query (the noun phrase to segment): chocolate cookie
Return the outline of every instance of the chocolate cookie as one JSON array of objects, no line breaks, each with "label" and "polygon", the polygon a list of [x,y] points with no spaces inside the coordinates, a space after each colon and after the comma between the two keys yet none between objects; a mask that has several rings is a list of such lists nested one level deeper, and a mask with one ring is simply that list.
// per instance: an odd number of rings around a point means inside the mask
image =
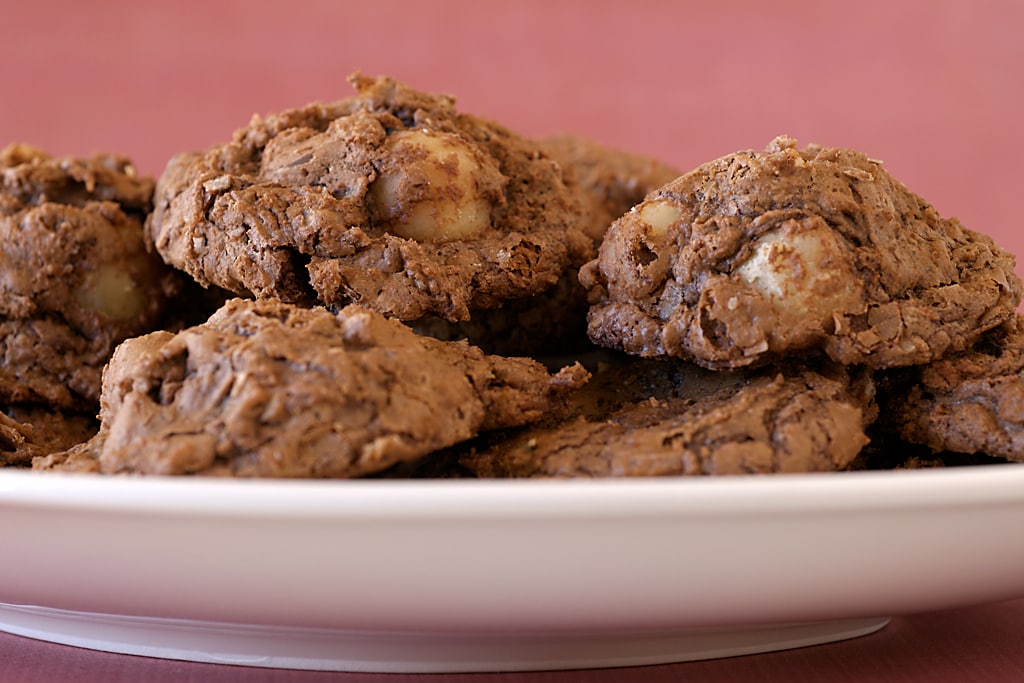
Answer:
[{"label": "chocolate cookie", "polygon": [[201,284],[214,284],[244,296],[271,297],[306,305],[316,301],[335,308],[354,301],[404,321],[435,315],[453,321],[469,319],[470,311],[500,306],[503,302],[536,294],[552,286],[571,264],[579,265],[593,255],[592,244],[579,227],[581,205],[577,190],[569,185],[559,165],[534,143],[491,121],[458,112],[451,97],[418,92],[391,79],[350,78],[359,95],[333,104],[315,104],[263,118],[256,117],[227,144],[173,158],[157,184],[154,212],[147,224],[148,234],[165,261],[191,274]]},{"label": "chocolate cookie", "polygon": [[[335,315],[320,307],[308,309],[270,300],[235,300],[229,301],[204,324],[177,333],[159,332],[130,340],[119,346],[105,373],[100,415],[103,428],[93,442],[69,454],[67,469],[89,469],[87,461],[93,457],[96,471],[160,474],[194,474],[279,477],[353,477],[369,474],[468,439],[481,431],[516,426],[539,418],[560,404],[568,392],[586,381],[588,373],[578,364],[551,375],[536,361],[489,356],[464,343],[447,343],[417,335],[401,324],[359,305],[349,305]],[[58,458],[39,462],[49,468]]]},{"label": "chocolate cookie", "polygon": [[27,145],[12,145],[0,152],[0,340],[0,403],[42,403],[62,409],[94,409],[99,396],[101,371],[118,341],[154,329],[179,278],[146,248],[141,224],[150,206],[153,181],[137,177],[127,159],[103,154],[90,158],[55,158]]},{"label": "chocolate cookie", "polygon": [[971,349],[918,368],[909,369],[890,378],[886,391],[885,426],[905,440],[926,446],[935,451],[950,451],[969,454],[978,453],[1024,462],[1024,319],[1020,315],[988,334]]},{"label": "chocolate cookie", "polygon": [[968,347],[983,333],[1011,317],[1021,297],[1021,282],[1014,273],[1014,258],[986,236],[967,230],[955,219],[946,219],[889,175],[879,163],[858,152],[812,145],[799,151],[794,140],[780,136],[763,153],[741,152],[710,162],[657,190],[609,229],[597,258],[582,268],[579,280],[590,292],[589,334],[596,343],[643,356],[678,356],[719,370],[757,364],[795,352],[821,350],[837,362],[883,368],[925,363]]},{"label": "chocolate cookie", "polygon": [[824,372],[794,366],[779,370],[712,372],[682,361],[637,359],[633,363],[597,371],[591,382],[575,396],[569,419],[551,419],[545,424],[517,431],[511,438],[496,440],[459,458],[462,466],[481,477],[602,477],[696,475],[825,471],[842,470],[852,463],[868,440],[864,429],[877,416],[869,375],[862,373],[853,377],[840,370]]}]

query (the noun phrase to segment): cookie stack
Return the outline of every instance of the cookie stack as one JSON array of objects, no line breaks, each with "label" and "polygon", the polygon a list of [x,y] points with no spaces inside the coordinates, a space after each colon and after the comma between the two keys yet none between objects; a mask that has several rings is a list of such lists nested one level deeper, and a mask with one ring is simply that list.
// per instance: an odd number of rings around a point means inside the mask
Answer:
[{"label": "cookie stack", "polygon": [[117,343],[160,326],[168,302],[180,292],[181,278],[146,246],[141,227],[151,209],[153,180],[137,177],[125,158],[107,154],[85,159],[52,157],[35,147],[14,143],[0,152],[0,342],[0,464],[25,465],[34,457],[70,446],[96,432],[95,419],[102,369]]},{"label": "cookie stack", "polygon": [[[877,162],[855,151],[812,146],[800,150],[793,139],[779,136],[761,153],[744,151],[712,161],[657,188],[610,225],[596,257],[581,268],[579,279],[589,296],[588,335],[596,344],[624,353],[615,365],[600,370],[589,389],[612,397],[596,404],[591,396],[580,401],[568,422],[554,422],[459,456],[462,465],[483,476],[600,476],[824,471],[939,462],[931,453],[945,450],[1023,460],[1020,326],[1015,311],[1022,296],[1012,257],[990,239],[946,218],[895,180]],[[927,458],[906,443],[927,446]]]},{"label": "cookie stack", "polygon": [[[944,218],[863,154],[776,139],[761,153],[740,151],[684,174],[667,164],[570,135],[532,140],[486,119],[459,112],[452,97],[419,92],[392,79],[355,76],[353,98],[255,118],[223,145],[175,156],[155,183],[136,178],[123,158],[58,159],[21,145],[3,152],[0,216],[7,244],[24,245],[3,253],[7,294],[0,335],[7,416],[0,426],[0,445],[7,464],[66,471],[283,477],[448,476],[502,477],[633,476],[832,471],[881,465],[868,456],[890,441],[919,443],[928,453],[955,450],[1007,459],[1024,457],[1013,428],[1024,420],[1024,391],[1017,387],[1024,356],[1015,310],[1023,294],[1012,257],[986,237]],[[73,436],[51,440],[23,407],[87,420]],[[971,441],[984,421],[986,438]]]}]

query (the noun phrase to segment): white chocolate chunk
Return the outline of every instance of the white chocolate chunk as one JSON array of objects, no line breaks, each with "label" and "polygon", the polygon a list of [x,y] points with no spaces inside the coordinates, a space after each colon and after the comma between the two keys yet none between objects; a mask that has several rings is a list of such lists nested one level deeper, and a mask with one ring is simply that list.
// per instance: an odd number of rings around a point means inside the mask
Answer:
[{"label": "white chocolate chunk", "polygon": [[500,186],[502,179],[494,164],[490,164],[466,142],[453,134],[406,129],[392,134],[387,143],[391,161],[371,185],[368,196],[377,223],[393,234],[423,242],[445,242],[472,237],[490,226],[492,202],[488,195],[488,187]]},{"label": "white chocolate chunk", "polygon": [[857,286],[858,278],[850,256],[842,247],[838,237],[822,220],[811,224],[788,221],[781,227],[760,237],[755,244],[753,254],[734,271],[740,278],[769,300],[776,312],[799,319],[809,319],[825,326],[830,325],[835,311],[851,312],[862,306],[862,290]]}]

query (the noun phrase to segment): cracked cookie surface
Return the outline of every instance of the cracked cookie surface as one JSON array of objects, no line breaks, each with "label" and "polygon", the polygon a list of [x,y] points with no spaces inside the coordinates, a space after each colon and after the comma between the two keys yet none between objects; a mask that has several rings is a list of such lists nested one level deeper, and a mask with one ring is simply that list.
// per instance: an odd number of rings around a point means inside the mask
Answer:
[{"label": "cracked cookie surface", "polygon": [[461,455],[459,465],[480,477],[594,477],[661,476],[831,471],[849,467],[868,440],[864,430],[877,415],[870,377],[864,373],[850,375],[840,369],[821,372],[798,366],[775,369],[715,372],[675,359],[633,359],[616,366],[597,370],[588,385],[574,394],[567,417],[556,417]]},{"label": "cracked cookie surface", "polygon": [[457,111],[452,97],[419,92],[388,78],[353,77],[356,97],[329,104],[320,103],[254,120],[227,143],[202,152],[181,154],[172,159],[157,185],[154,211],[146,227],[163,259],[205,284],[214,284],[243,296],[280,299],[306,305],[317,302],[334,307],[356,302],[406,322],[432,314],[451,321],[468,320],[471,310],[493,308],[508,300],[536,294],[552,286],[572,263],[577,266],[593,255],[593,246],[579,227],[581,200],[557,164],[538,145],[493,122]]},{"label": "cracked cookie surface", "polygon": [[138,178],[125,158],[106,154],[88,158],[53,157],[36,148],[19,143],[0,151],[0,344],[0,400],[9,403],[38,403],[66,409],[88,409],[98,404],[102,368],[119,340],[156,329],[169,297],[176,291],[177,276],[146,248],[141,225],[150,207],[153,180]]},{"label": "cracked cookie surface", "polygon": [[760,364],[794,352],[820,350],[837,362],[883,368],[930,362],[948,353],[965,349],[986,331],[1010,318],[1021,299],[1021,282],[1014,272],[1014,258],[986,236],[964,228],[957,220],[942,218],[933,207],[892,178],[879,163],[855,151],[811,145],[801,151],[791,138],[779,137],[763,153],[741,152],[710,162],[659,189],[609,228],[597,258],[581,268],[580,278],[590,295],[589,334],[597,344],[644,356],[677,356],[718,370]]},{"label": "cracked cookie surface", "polygon": [[100,416],[102,429],[94,440],[59,457],[39,462],[40,467],[89,471],[265,477],[352,477],[371,474],[472,437],[481,431],[517,426],[535,420],[561,404],[568,392],[584,383],[589,374],[578,364],[552,374],[536,361],[489,356],[465,343],[444,342],[416,335],[402,324],[356,304],[334,314],[322,308],[306,308],[270,300],[233,300],[228,302],[205,323],[176,333],[160,332],[129,340],[119,346],[105,373]]}]

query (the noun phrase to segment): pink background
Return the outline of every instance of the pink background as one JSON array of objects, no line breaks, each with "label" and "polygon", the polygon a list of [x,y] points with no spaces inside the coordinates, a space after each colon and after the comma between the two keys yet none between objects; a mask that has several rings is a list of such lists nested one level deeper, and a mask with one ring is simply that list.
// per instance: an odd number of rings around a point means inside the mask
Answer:
[{"label": "pink background", "polygon": [[504,3],[448,0],[430,2],[224,1],[157,3],[99,0],[71,3],[38,0],[0,8],[1,142],[28,141],[58,155],[116,151],[132,157],[142,172],[156,176],[173,153],[223,142],[253,115],[351,95],[345,76],[357,68],[370,75],[392,75],[422,89],[454,94],[462,110],[487,116],[529,135],[573,130],[609,144],[658,156],[684,170],[737,149],[761,149],[775,135],[786,132],[800,141],[855,148],[884,161],[892,173],[946,215],[957,215],[968,227],[992,235],[1024,263],[1024,232],[1018,231],[1016,205],[1024,140],[1020,125],[1024,93],[1024,3],[1014,0],[923,0],[662,2],[524,0]]}]

